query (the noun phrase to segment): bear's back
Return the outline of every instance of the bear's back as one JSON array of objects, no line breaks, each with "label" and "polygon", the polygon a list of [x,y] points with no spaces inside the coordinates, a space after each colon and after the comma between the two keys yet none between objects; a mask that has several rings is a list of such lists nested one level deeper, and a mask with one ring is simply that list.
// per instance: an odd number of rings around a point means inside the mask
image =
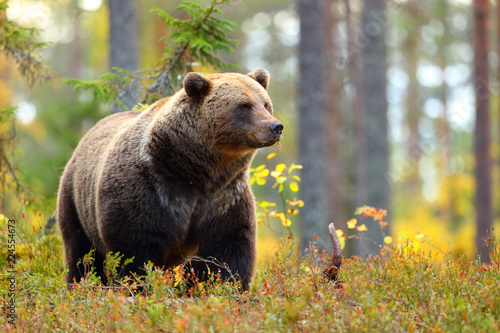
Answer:
[{"label": "bear's back", "polygon": [[88,235],[92,235],[97,246],[99,245],[97,224],[88,222],[97,220],[95,207],[96,205],[96,190],[100,173],[107,153],[112,143],[121,132],[132,126],[141,114],[141,111],[128,111],[111,115],[98,122],[81,140],[66,167],[64,177],[70,178],[73,185],[73,194],[77,209],[77,212]]}]

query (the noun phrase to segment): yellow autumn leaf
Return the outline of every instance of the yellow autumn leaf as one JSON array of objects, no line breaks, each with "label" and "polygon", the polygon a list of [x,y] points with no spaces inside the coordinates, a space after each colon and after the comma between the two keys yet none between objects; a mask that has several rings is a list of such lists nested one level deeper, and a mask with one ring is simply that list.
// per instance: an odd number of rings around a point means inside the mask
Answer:
[{"label": "yellow autumn leaf", "polygon": [[181,266],[177,266],[173,269],[175,274],[174,278],[175,280],[174,286],[178,286],[182,280],[183,278],[183,274]]},{"label": "yellow autumn leaf", "polygon": [[359,207],[355,210],[354,214],[356,215],[360,215],[361,214],[366,210],[372,208],[372,207],[365,205],[360,207]]},{"label": "yellow autumn leaf", "polygon": [[265,169],[259,172],[258,173],[258,177],[267,177],[269,174],[269,170],[267,169]]},{"label": "yellow autumn leaf", "polygon": [[281,176],[281,172],[273,171],[271,172],[271,176],[275,178],[279,178]]},{"label": "yellow autumn leaf", "polygon": [[283,226],[288,227],[291,225],[291,220],[286,218],[284,218],[284,215],[281,219]]},{"label": "yellow autumn leaf", "polygon": [[286,165],[284,164],[278,164],[275,169],[276,172],[282,172],[286,167]]},{"label": "yellow autumn leaf", "polygon": [[387,235],[384,239],[384,241],[387,245],[388,244],[392,243],[393,239],[392,241],[392,237],[388,236]]},{"label": "yellow autumn leaf", "polygon": [[348,229],[354,229],[357,223],[357,221],[354,217],[352,220],[351,218],[348,222],[347,220],[347,225]]},{"label": "yellow autumn leaf", "polygon": [[291,182],[290,184],[290,188],[293,192],[297,192],[299,189],[298,184],[295,182]]},{"label": "yellow autumn leaf", "polygon": [[297,203],[297,204],[299,207],[303,207],[304,206],[304,202],[302,200],[298,200]]},{"label": "yellow autumn leaf", "polygon": [[364,224],[361,225],[355,228],[359,231],[367,231],[366,225]]},{"label": "yellow autumn leaf", "polygon": [[343,231],[339,229],[337,229],[336,232],[339,238],[340,244],[342,249],[344,249],[345,245],[345,237]]},{"label": "yellow autumn leaf", "polygon": [[345,237],[339,237],[340,245],[341,245],[341,249],[344,249],[345,247]]},{"label": "yellow autumn leaf", "polygon": [[267,160],[269,160],[276,156],[276,153],[272,152],[274,153],[272,153],[267,156]]},{"label": "yellow autumn leaf", "polygon": [[266,179],[264,178],[257,178],[257,184],[261,186],[266,184]]},{"label": "yellow autumn leaf", "polygon": [[263,170],[265,167],[265,165],[261,165],[259,166],[254,170],[257,172]]}]

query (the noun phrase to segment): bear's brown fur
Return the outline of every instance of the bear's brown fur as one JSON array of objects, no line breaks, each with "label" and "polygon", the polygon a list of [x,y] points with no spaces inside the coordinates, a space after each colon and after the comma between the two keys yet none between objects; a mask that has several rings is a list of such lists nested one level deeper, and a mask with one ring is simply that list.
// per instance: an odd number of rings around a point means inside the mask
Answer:
[{"label": "bear's brown fur", "polygon": [[[222,275],[227,278],[232,274],[240,278],[244,289],[248,289],[248,284],[254,272],[256,233],[255,202],[248,181],[248,168],[258,148],[272,145],[279,141],[283,127],[273,116],[272,104],[266,91],[270,75],[263,68],[245,75],[233,73],[204,75],[189,72],[184,81],[184,88],[173,96],[160,100],[143,111],[130,111],[112,115],[102,120],[82,139],[68,163],[62,176],[58,197],[58,222],[64,243],[66,264],[69,269],[67,282],[79,281],[84,274],[80,259],[92,249],[96,249],[95,265],[98,275],[102,276],[103,257],[110,251],[119,252],[126,257],[134,257],[133,263],[128,266],[127,272],[139,272],[148,260],[158,266],[171,267],[182,262],[191,255],[226,263],[230,271],[222,270]],[[201,261],[193,261],[192,266],[198,276],[202,277],[207,270],[217,271],[216,267]]]}]

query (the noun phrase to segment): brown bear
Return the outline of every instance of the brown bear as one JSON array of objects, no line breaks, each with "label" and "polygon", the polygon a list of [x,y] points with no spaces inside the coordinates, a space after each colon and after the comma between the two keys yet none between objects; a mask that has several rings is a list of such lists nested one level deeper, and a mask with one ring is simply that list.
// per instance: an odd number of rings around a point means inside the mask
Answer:
[{"label": "brown bear", "polygon": [[85,273],[80,259],[92,249],[96,249],[95,266],[98,276],[103,276],[103,259],[108,251],[119,252],[126,258],[134,258],[133,263],[128,265],[125,273],[140,272],[144,264],[150,261],[156,266],[168,268],[180,264],[193,254],[207,261],[192,261],[191,266],[198,277],[207,276],[207,270],[219,271],[213,260],[227,265],[221,272],[223,278],[239,277],[245,291],[253,275],[256,256],[256,230],[255,201],[248,182],[249,166],[258,148],[272,145],[280,141],[283,125],[273,117],[272,103],[267,93],[269,74],[265,69],[258,69],[246,75],[233,73],[204,75],[196,73],[188,73],[183,82],[184,88],[174,95],[160,100],[143,111],[131,111],[114,114],[103,119],[85,135],[75,150],[63,173],[58,194],[58,223],[64,244],[66,264],[69,270],[67,282],[79,281]]}]

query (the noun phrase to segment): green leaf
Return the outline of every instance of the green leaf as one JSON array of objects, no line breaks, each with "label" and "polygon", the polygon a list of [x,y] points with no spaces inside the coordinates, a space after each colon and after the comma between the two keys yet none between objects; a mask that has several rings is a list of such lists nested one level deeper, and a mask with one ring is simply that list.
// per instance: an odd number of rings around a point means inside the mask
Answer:
[{"label": "green leaf", "polygon": [[365,205],[360,207],[359,207],[355,210],[354,214],[357,215],[361,214],[367,209],[372,207]]},{"label": "green leaf", "polygon": [[279,176],[276,180],[277,183],[279,184],[283,184],[287,179],[286,177],[282,176],[280,178]]},{"label": "green leaf", "polygon": [[0,123],[5,123],[12,119],[15,114],[16,110],[17,112],[18,107],[10,107],[12,108],[8,108],[0,109]]}]

